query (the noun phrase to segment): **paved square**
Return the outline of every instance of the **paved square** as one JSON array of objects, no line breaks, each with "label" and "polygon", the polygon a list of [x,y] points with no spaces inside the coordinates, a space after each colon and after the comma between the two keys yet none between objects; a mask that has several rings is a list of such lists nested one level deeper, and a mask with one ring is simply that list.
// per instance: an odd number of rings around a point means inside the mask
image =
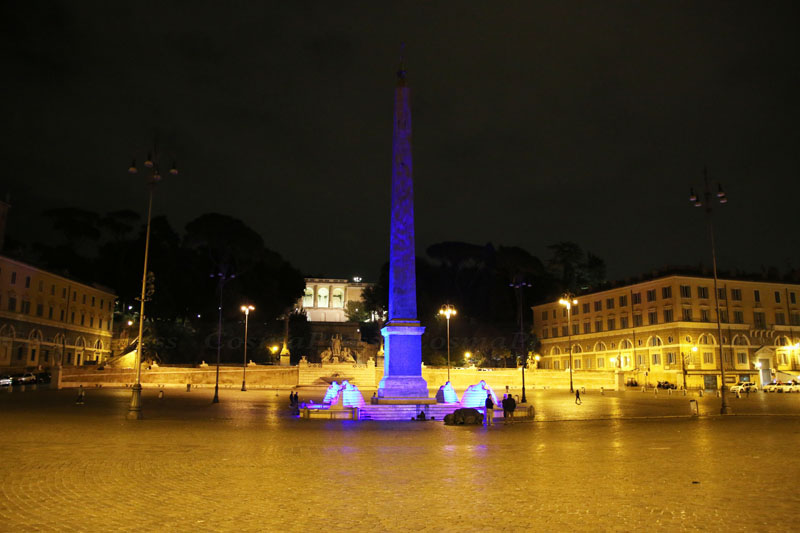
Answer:
[{"label": "paved square", "polygon": [[[537,408],[537,421],[483,427],[446,427],[440,422],[356,422],[301,420],[289,417],[286,392],[222,390],[220,404],[211,405],[212,390],[168,391],[162,401],[151,388],[144,391],[145,421],[125,421],[129,390],[88,390],[85,405],[76,406],[74,390],[0,390],[0,476],[0,531],[327,531],[635,531],[640,530],[785,531],[798,529],[797,449],[800,444],[800,395],[752,395],[747,399],[731,399],[732,416],[688,417],[688,398],[631,392],[584,395],[584,404],[577,407],[568,392],[536,391],[528,396]],[[700,398],[701,413],[718,410],[718,398]]]}]

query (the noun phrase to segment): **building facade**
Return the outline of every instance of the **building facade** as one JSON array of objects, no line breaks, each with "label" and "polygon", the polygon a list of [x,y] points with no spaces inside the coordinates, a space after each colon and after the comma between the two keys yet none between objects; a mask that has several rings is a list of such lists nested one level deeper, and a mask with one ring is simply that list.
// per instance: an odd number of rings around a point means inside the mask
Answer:
[{"label": "building facade", "polygon": [[717,292],[720,313],[721,335],[718,329],[713,279],[675,275],[576,297],[577,301],[570,309],[558,302],[533,306],[533,331],[541,341],[540,368],[569,370],[571,345],[572,371],[620,371],[641,384],[666,380],[678,386],[712,388],[720,387],[720,346],[726,375],[726,385],[744,379],[762,384],[781,377],[800,373],[800,285],[718,279]]},{"label": "building facade", "polygon": [[360,303],[364,290],[373,284],[361,282],[360,278],[356,278],[352,281],[345,279],[315,278],[305,278],[306,285],[303,296],[297,306],[305,311],[310,322],[348,322],[346,310],[349,302]]},{"label": "building facade", "polygon": [[99,286],[90,286],[0,255],[0,368],[12,370],[68,365],[100,364],[110,356],[115,298],[115,293]]}]

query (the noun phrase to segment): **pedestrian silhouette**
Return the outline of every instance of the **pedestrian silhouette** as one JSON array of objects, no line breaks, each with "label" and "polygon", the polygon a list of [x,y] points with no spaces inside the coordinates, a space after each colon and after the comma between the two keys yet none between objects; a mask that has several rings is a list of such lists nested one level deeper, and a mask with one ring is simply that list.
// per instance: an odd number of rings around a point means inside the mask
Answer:
[{"label": "pedestrian silhouette", "polygon": [[582,401],[580,395],[580,390],[578,389],[576,389],[575,394],[575,402],[577,405],[581,405],[582,403]]}]

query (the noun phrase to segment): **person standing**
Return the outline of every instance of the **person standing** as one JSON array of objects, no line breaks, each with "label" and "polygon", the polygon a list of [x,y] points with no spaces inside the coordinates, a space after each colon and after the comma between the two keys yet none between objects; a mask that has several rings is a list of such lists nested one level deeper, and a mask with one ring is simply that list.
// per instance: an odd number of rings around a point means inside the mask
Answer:
[{"label": "person standing", "polygon": [[580,391],[581,390],[577,389],[575,391],[575,404],[580,405],[582,404],[582,401],[580,395]]},{"label": "person standing", "polygon": [[516,401],[513,396],[509,394],[508,398],[506,399],[508,400],[506,408],[507,408],[509,414],[509,418],[513,420],[514,416],[514,412],[516,407]]},{"label": "person standing", "polygon": [[501,404],[503,408],[503,416],[504,420],[509,417],[507,407],[509,394],[504,394],[504,398],[501,402]]},{"label": "person standing", "polygon": [[494,409],[494,403],[490,393],[488,393],[485,402],[485,424],[487,427],[493,425]]}]

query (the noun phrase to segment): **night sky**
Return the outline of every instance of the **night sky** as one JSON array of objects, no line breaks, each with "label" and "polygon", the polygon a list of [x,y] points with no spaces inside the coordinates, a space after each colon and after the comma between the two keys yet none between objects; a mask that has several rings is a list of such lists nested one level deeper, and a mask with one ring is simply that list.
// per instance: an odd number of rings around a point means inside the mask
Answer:
[{"label": "night sky", "polygon": [[413,111],[417,246],[420,255],[432,243],[449,240],[522,246],[545,260],[549,244],[569,239],[606,260],[610,279],[633,275],[665,265],[710,263],[703,213],[688,204],[688,187],[702,185],[703,166],[725,187],[731,202],[715,212],[720,269],[760,270],[762,265],[800,266],[798,228],[798,101],[799,75],[797,17],[790,2],[250,2],[4,2],[0,12],[3,76],[2,193],[11,196],[10,234],[28,241],[45,237],[42,209],[70,205],[100,212],[129,208],[144,213],[147,193],[141,177],[125,172],[133,156],[142,161],[157,134],[166,166],[174,156],[182,173],[157,189],[154,213],[167,215],[177,231],[201,213],[218,212],[238,217],[262,234],[267,244],[307,274],[375,279],[388,254],[388,236],[393,92],[401,42],[405,42]]}]

